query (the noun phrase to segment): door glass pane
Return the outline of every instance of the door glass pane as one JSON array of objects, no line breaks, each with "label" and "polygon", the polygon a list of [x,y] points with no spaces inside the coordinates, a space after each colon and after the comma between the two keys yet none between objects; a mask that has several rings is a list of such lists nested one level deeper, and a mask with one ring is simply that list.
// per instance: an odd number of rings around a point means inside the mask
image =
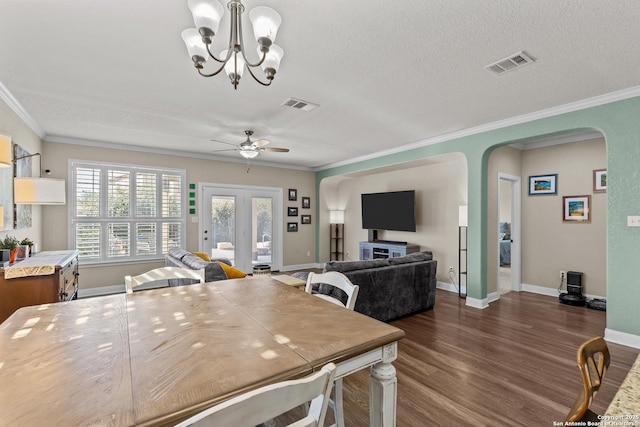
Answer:
[{"label": "door glass pane", "polygon": [[252,197],[252,264],[271,263],[272,259],[273,214],[273,203],[272,198],[260,197]]},{"label": "door glass pane", "polygon": [[220,257],[229,259],[235,266],[235,248],[236,244],[235,237],[235,196],[213,196],[211,200],[212,206],[212,221],[211,258],[218,258]]}]

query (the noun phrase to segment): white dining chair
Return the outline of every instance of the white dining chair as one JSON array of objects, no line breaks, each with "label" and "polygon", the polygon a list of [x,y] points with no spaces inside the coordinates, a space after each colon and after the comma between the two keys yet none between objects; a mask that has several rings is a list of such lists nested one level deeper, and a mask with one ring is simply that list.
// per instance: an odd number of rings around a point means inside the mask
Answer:
[{"label": "white dining chair", "polygon": [[[323,273],[316,273],[310,272],[307,278],[307,283],[305,288],[305,292],[310,293],[314,296],[348,309],[353,310],[355,306],[359,290],[359,286],[354,284],[343,274],[339,272],[331,271]],[[333,399],[328,403],[334,412],[335,420],[336,427],[344,427],[343,393],[342,384],[342,379],[340,378],[335,380],[334,394]],[[321,293],[312,293],[314,285],[325,288],[330,287],[340,289],[346,296],[346,301],[344,302],[334,296]],[[337,294],[331,289],[326,289],[334,295]]]},{"label": "white dining chair", "polygon": [[125,285],[126,293],[132,293],[134,288],[143,284],[152,282],[169,280],[170,279],[181,279],[185,278],[192,279],[201,283],[205,282],[205,269],[195,270],[179,267],[161,267],[136,276],[125,276]]},{"label": "white dining chair", "polygon": [[336,370],[334,363],[329,363],[319,371],[302,379],[285,381],[265,386],[238,396],[207,409],[174,426],[181,427],[195,426],[199,427],[214,426],[253,427],[276,417],[306,403],[311,402],[303,417],[288,426],[305,427],[323,427],[329,398]]}]

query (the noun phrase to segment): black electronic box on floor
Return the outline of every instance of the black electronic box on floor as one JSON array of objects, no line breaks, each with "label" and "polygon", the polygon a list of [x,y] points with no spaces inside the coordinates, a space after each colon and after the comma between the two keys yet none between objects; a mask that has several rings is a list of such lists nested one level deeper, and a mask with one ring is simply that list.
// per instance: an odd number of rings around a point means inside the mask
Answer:
[{"label": "black electronic box on floor", "polygon": [[582,277],[583,273],[581,272],[568,271],[566,279],[567,279],[567,292],[559,295],[559,299],[560,303],[576,306],[586,306],[586,297],[582,293]]}]

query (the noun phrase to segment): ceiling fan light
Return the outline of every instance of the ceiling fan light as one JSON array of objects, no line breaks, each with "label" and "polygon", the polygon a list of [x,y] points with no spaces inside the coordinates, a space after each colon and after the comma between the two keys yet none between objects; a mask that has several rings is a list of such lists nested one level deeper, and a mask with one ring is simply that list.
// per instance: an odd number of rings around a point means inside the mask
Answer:
[{"label": "ceiling fan light", "polygon": [[206,59],[208,56],[207,50],[197,29],[193,28],[189,28],[184,30],[181,34],[183,40],[187,48],[188,52],[190,58],[196,62],[196,61],[193,57],[197,57],[202,63],[206,62]]},{"label": "ceiling fan light", "polygon": [[250,12],[249,17],[252,24],[255,38],[260,43],[260,38],[267,38],[273,43],[276,37],[278,29],[282,21],[281,16],[274,10],[268,7],[262,6],[254,7]]},{"label": "ceiling fan light", "polygon": [[[274,71],[274,73],[277,72],[284,53],[283,49],[279,45],[272,44],[261,66],[263,70],[267,73],[267,69],[272,68]],[[259,46],[257,49],[258,54],[262,55],[260,48]]]},{"label": "ceiling fan light", "polygon": [[218,0],[188,0],[188,7],[192,13],[196,29],[204,28],[208,28],[215,34],[217,34],[221,19],[224,14],[224,7]]},{"label": "ceiling fan light", "polygon": [[260,152],[254,149],[242,149],[239,151],[241,156],[247,159],[252,159],[258,156]]}]

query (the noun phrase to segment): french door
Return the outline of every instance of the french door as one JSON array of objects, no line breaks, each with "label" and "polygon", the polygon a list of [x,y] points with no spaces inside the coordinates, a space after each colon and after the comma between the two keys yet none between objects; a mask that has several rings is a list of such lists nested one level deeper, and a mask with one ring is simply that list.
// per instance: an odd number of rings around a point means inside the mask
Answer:
[{"label": "french door", "polygon": [[211,258],[222,257],[230,259],[233,265],[246,273],[251,273],[255,264],[269,264],[272,270],[282,269],[282,226],[283,222],[282,201],[282,189],[267,187],[241,187],[218,184],[200,184],[200,250],[209,254]]}]

